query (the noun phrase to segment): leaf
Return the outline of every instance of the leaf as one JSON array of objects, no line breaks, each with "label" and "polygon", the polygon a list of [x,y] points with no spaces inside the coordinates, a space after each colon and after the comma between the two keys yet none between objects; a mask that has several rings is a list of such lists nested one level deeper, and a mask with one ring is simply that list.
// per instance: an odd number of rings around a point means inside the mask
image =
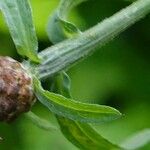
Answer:
[{"label": "leaf", "polygon": [[33,25],[32,18],[32,14],[29,2],[27,1],[29,0],[0,0],[0,9],[2,12],[4,16],[6,22],[9,28],[10,33],[15,44],[19,54],[27,57],[31,60],[35,62],[39,62],[39,59],[37,55],[38,45],[37,39],[34,26]]},{"label": "leaf", "polygon": [[58,129],[55,127],[46,120],[42,119],[36,115],[32,112],[31,111],[27,113],[25,113],[25,117],[31,121],[32,123],[38,127],[47,131],[53,131]]},{"label": "leaf", "polygon": [[71,9],[81,3],[88,0],[61,0],[61,1],[57,9],[50,18],[48,24],[47,31],[49,38],[53,43],[57,43],[61,41],[64,39],[72,37],[77,34],[82,32],[74,25],[74,24],[68,21],[67,20],[68,15]]},{"label": "leaf", "polygon": [[57,94],[44,90],[41,85],[38,79],[34,78],[34,87],[36,96],[41,103],[46,106],[49,110],[58,115],[74,120],[82,122],[95,123],[101,123],[113,120],[119,118],[121,115],[121,113],[117,110],[111,107],[106,106],[102,105],[90,104],[83,103],[72,100],[58,94]]},{"label": "leaf", "polygon": [[[119,146],[116,145],[103,138],[100,134],[98,134],[96,130],[92,128],[92,126],[88,124],[82,123],[65,118],[57,115],[57,117],[56,117],[60,126],[60,128],[65,137],[71,142],[79,148],[81,149],[90,150],[100,150],[100,149],[104,150],[119,149]],[[58,76],[55,78],[53,88],[55,89],[52,89],[63,95],[67,97],[71,97],[70,90],[70,80],[67,74],[63,72]]]},{"label": "leaf", "polygon": [[105,139],[92,128],[89,124],[85,124],[73,121],[66,118],[61,117],[57,117],[57,119],[60,125],[61,130],[65,137],[75,145],[80,148],[82,149],[89,150],[100,150],[100,149],[104,150],[119,149],[119,146],[118,146],[114,144]]},{"label": "leaf", "polygon": [[137,133],[136,133],[130,137],[122,143],[120,145],[125,148],[129,150],[133,150],[138,149],[143,147],[147,144],[149,143],[150,145],[150,129],[144,129],[144,130]]}]

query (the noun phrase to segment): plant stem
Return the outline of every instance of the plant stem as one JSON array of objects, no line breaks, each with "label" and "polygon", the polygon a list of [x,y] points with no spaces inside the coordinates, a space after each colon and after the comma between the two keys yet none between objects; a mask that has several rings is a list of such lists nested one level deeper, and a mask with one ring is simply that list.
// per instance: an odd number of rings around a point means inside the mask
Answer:
[{"label": "plant stem", "polygon": [[34,124],[38,127],[47,131],[55,131],[58,129],[56,127],[51,124],[51,123],[46,120],[42,119],[36,115],[32,112],[31,111],[27,113],[25,113],[25,117],[28,119]]},{"label": "plant stem", "polygon": [[39,57],[41,57],[43,63],[36,67],[39,73],[39,78],[45,78],[54,74],[73,65],[76,62],[89,55],[93,52],[94,52],[96,48],[99,48],[111,40],[127,28],[142,18],[150,12],[150,0],[139,0],[137,1],[126,8],[117,13],[111,17],[103,21],[95,26],[71,39],[66,40],[49,48],[46,49],[40,53],[39,52]]}]

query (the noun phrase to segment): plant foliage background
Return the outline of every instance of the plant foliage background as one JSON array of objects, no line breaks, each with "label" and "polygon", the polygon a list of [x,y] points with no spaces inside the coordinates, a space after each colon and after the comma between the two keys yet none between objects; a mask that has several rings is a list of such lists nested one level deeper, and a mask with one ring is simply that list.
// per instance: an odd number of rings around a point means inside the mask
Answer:
[{"label": "plant foliage background", "polygon": [[[149,107],[150,103],[150,60],[150,35],[150,14],[146,18],[137,23],[114,40],[102,48],[82,62],[70,69],[68,73],[72,80],[72,94],[75,99],[79,99],[85,102],[104,104],[115,107],[125,114],[122,118],[112,122],[95,126],[102,135],[114,143],[119,143],[132,134],[143,129],[150,127],[150,121],[149,117],[150,111]],[[5,150],[9,149],[14,150],[46,150],[50,149],[55,150],[76,150],[76,148],[64,138],[60,131],[54,131],[50,132],[41,130],[35,126],[25,117],[20,117],[10,125],[8,124],[0,124],[0,136],[4,137],[4,141],[0,144],[0,149]],[[130,2],[121,0],[91,0],[82,4],[72,11],[69,17],[70,21],[73,21],[83,31],[99,22],[105,18],[110,16],[122,8],[130,4]],[[31,0],[33,11],[33,16],[39,41],[39,49],[43,49],[51,45],[49,41],[45,30],[48,18],[58,4],[59,0],[45,0],[41,2],[40,0]],[[20,60],[19,56],[17,54],[7,28],[0,13],[0,55],[8,55]],[[56,124],[56,121],[52,115],[42,106],[37,102],[32,111],[37,112],[37,113]],[[150,149],[150,144],[141,149],[147,150]]]}]

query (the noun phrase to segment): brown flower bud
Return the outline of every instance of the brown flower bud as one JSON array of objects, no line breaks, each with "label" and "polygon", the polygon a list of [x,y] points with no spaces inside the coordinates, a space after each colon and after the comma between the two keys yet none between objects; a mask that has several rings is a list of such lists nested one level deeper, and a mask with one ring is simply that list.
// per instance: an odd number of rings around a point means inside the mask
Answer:
[{"label": "brown flower bud", "polygon": [[29,111],[34,101],[34,96],[32,88],[32,80],[30,76],[22,65],[22,64],[9,57],[4,57],[0,56],[0,121],[10,122],[11,121],[17,117],[21,113]]}]

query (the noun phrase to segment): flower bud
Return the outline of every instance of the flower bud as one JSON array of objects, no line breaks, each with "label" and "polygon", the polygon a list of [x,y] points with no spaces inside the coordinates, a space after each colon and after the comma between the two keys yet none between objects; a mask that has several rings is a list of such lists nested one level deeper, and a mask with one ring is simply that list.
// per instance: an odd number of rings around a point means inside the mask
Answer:
[{"label": "flower bud", "polygon": [[13,120],[19,115],[24,112],[25,112],[29,111],[31,107],[34,102],[34,95],[32,87],[32,80],[26,69],[22,66],[22,64],[9,57],[4,57],[0,56],[0,121],[2,121],[9,122]]}]

